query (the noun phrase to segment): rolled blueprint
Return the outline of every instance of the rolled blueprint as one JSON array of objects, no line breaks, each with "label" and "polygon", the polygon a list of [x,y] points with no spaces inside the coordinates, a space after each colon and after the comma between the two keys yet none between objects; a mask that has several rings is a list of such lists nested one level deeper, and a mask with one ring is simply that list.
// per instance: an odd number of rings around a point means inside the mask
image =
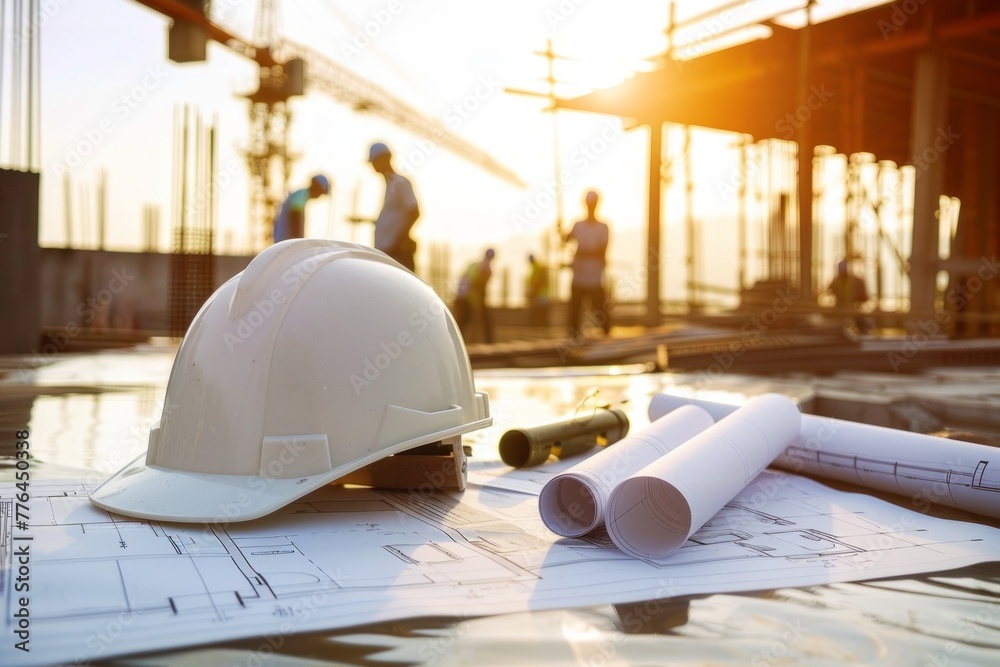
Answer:
[{"label": "rolled blueprint", "polygon": [[618,409],[599,408],[595,413],[584,418],[576,418],[529,428],[507,430],[499,440],[499,451],[503,462],[514,467],[528,467],[541,465],[552,455],[562,458],[580,454],[598,445],[606,446],[621,440],[629,431],[629,422],[625,413]]},{"label": "rolled blueprint", "polygon": [[766,394],[755,398],[744,406],[620,483],[612,492],[608,501],[606,523],[611,540],[623,551],[639,558],[662,558],[672,553],[738,494],[760,472],[766,467],[798,436],[801,426],[801,415],[794,401],[776,394]]},{"label": "rolled blueprint", "polygon": [[[909,497],[913,510],[926,511],[931,504],[940,504],[1000,519],[1000,449],[986,445],[812,415],[803,415],[801,434],[775,462],[775,466],[797,473],[839,480],[871,489]],[[656,419],[681,406],[694,404],[705,409],[718,420],[736,410],[737,406],[661,394],[652,397],[649,409],[650,419]]]},{"label": "rolled blueprint", "polygon": [[692,406],[678,409],[619,442],[613,449],[605,449],[549,480],[539,494],[539,509],[542,520],[549,529],[562,536],[573,537],[582,535],[604,524],[607,500],[612,490],[618,483],[711,426],[714,422],[705,410]]}]

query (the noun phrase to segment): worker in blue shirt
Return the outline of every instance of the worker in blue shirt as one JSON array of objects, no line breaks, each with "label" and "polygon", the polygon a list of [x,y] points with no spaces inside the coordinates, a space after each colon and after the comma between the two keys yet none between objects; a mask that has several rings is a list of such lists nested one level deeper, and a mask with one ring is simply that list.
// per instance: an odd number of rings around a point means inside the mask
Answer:
[{"label": "worker in blue shirt", "polygon": [[291,192],[283,203],[274,221],[273,228],[273,243],[293,238],[302,238],[304,234],[304,215],[305,207],[309,200],[329,193],[330,187],[328,178],[321,174],[313,175],[309,187]]}]

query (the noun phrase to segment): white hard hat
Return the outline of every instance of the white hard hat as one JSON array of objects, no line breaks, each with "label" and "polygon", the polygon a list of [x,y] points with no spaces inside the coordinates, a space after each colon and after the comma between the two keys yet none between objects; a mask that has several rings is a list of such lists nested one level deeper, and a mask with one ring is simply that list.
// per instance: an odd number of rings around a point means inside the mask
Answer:
[{"label": "white hard hat", "polygon": [[180,345],[167,385],[162,416],[150,432],[147,452],[108,479],[90,495],[94,504],[111,511],[147,519],[200,522],[239,521],[263,516],[317,488],[380,459],[425,444],[440,442],[453,447],[459,488],[464,488],[465,464],[460,435],[490,425],[487,395],[475,391],[469,358],[460,332],[446,306],[426,283],[381,252],[365,246],[315,239],[292,239],[271,246],[255,257],[244,271],[221,286],[201,308]]}]

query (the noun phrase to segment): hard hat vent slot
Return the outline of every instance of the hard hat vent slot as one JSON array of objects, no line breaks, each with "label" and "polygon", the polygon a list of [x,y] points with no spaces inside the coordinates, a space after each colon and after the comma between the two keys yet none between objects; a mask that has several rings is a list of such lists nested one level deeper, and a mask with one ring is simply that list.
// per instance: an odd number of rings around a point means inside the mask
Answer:
[{"label": "hard hat vent slot", "polygon": [[463,424],[463,409],[459,406],[452,406],[451,408],[435,412],[426,412],[390,404],[386,406],[376,439],[376,444],[381,447],[388,447],[410,440],[419,435],[440,432]]},{"label": "hard hat vent slot", "polygon": [[328,441],[326,434],[315,435],[269,436],[263,438],[261,452],[260,476],[265,478],[282,479],[315,475],[330,471],[332,467]]},{"label": "hard hat vent slot", "polygon": [[485,419],[490,417],[488,397],[484,392],[476,392],[475,397],[477,414],[476,419]]}]

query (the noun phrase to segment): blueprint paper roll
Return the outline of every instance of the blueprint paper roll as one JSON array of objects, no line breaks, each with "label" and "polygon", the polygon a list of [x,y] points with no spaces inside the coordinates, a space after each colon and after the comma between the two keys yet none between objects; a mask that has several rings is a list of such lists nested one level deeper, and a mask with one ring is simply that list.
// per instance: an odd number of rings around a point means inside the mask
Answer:
[{"label": "blueprint paper roll", "polygon": [[613,490],[608,501],[606,523],[611,540],[623,551],[639,558],[662,558],[674,552],[779,455],[800,434],[801,414],[793,401],[777,394],[766,394],[755,398],[744,406],[623,481]]},{"label": "blueprint paper roll", "polygon": [[666,394],[656,394],[651,397],[648,414],[650,420],[659,419],[674,410],[687,405],[695,405],[707,411],[715,421],[719,421],[736,411],[740,406],[731,404]]},{"label": "blueprint paper roll", "polygon": [[694,406],[683,406],[619,442],[612,448],[605,449],[549,480],[539,494],[539,511],[544,524],[555,533],[568,537],[577,537],[597,528],[604,523],[607,500],[613,488],[621,481],[710,427],[714,422],[705,410]]},{"label": "blueprint paper roll", "polygon": [[[912,509],[924,512],[934,503],[1000,519],[1000,449],[991,446],[813,415],[803,415],[801,435],[773,462],[775,466],[793,472],[843,481],[871,489],[909,497]],[[737,406],[662,394],[652,396],[649,409],[650,419],[659,418],[682,406],[697,404],[718,419],[736,410]]]}]

